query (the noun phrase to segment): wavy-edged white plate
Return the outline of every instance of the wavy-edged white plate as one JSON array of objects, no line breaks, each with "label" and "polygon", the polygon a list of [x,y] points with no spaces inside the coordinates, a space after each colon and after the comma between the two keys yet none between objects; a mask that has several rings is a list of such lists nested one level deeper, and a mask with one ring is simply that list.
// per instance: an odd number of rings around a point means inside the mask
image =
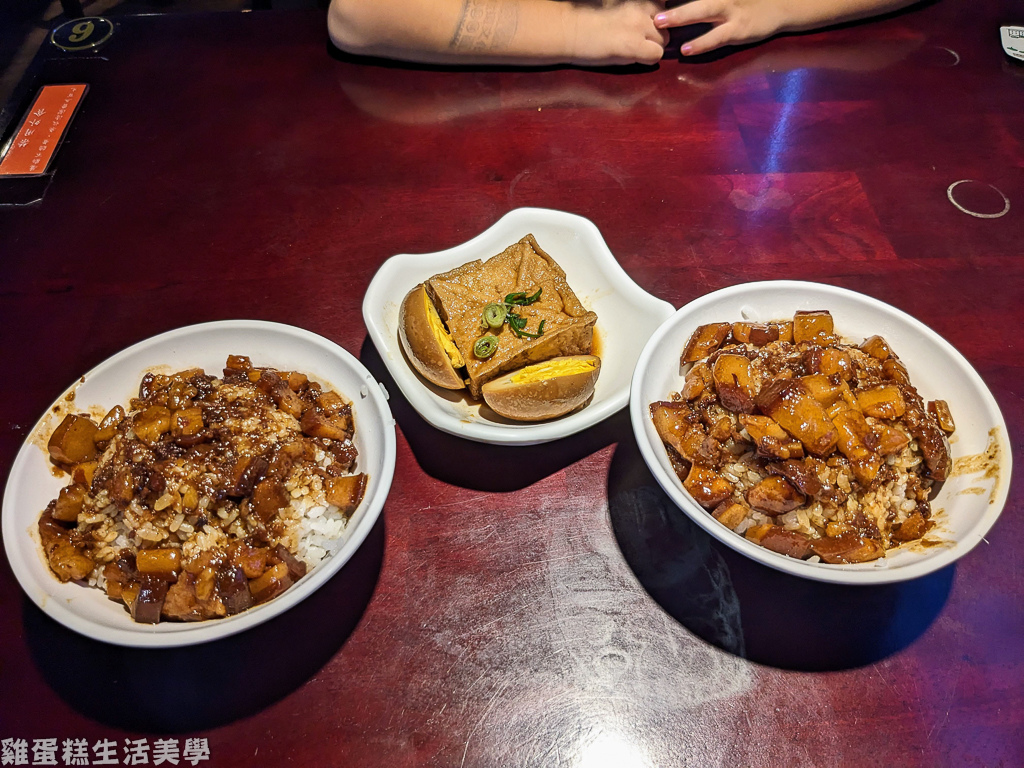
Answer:
[{"label": "wavy-edged white plate", "polygon": [[[843,584],[883,584],[920,577],[956,561],[979,543],[997,520],[1006,501],[1012,473],[1012,455],[1006,426],[997,403],[979,375],[956,349],[925,325],[900,310],[868,296],[832,286],[798,281],[774,281],[744,284],[709,293],[680,309],[652,335],[640,356],[633,377],[630,405],[631,423],[643,457],[662,488],[687,515],[711,535],[733,549],[769,567],[808,579]],[[681,390],[680,355],[694,329],[710,322],[790,320],[795,310],[830,310],[838,335],[855,344],[876,333],[884,337],[909,371],[911,380],[925,400],[942,399],[949,404],[957,429],[951,438],[952,458],[960,463],[931,502],[936,526],[924,537],[932,547],[913,542],[891,551],[883,558],[869,563],[841,565],[805,562],[778,554],[749,541],[718,522],[685,491],[671,464],[649,416],[649,405]],[[965,472],[966,457],[980,456],[992,452],[993,459],[976,462],[988,471]]]},{"label": "wavy-edged white plate", "polygon": [[[363,316],[373,343],[405,397],[428,423],[447,433],[479,442],[514,445],[532,445],[566,437],[589,427],[614,414],[628,403],[630,380],[638,354],[651,333],[675,311],[672,305],[647,293],[628,276],[607,247],[597,227],[586,218],[557,210],[522,208],[511,211],[483,233],[461,245],[436,253],[395,255],[383,264],[372,280],[363,300]],[[467,392],[454,392],[431,385],[411,368],[400,347],[398,336],[399,306],[410,289],[433,275],[476,259],[487,260],[530,233],[566,272],[568,282],[583,304],[598,315],[596,338],[603,366],[592,399],[585,407],[566,416],[542,423],[516,422],[502,418],[481,403],[470,399]]]},{"label": "wavy-edged white plate", "polygon": [[[354,356],[338,345],[309,331],[282,324],[251,320],[234,320],[193,325],[161,334],[127,348],[94,368],[66,390],[34,427],[15,459],[3,497],[2,531],[8,560],[25,593],[48,615],[76,632],[112,644],[141,647],[168,647],[190,645],[230,636],[277,616],[313,593],[340,569],[362,543],[381,512],[392,481],[396,452],[395,424],[381,386]],[[142,376],[149,370],[169,372],[198,366],[219,375],[229,354],[249,355],[255,365],[301,371],[351,400],[356,428],[354,441],[358,451],[357,470],[369,474],[365,495],[333,552],[279,597],[231,617],[195,623],[164,622],[155,625],[135,624],[121,604],[108,600],[103,591],[71,583],[63,584],[49,571],[36,529],[39,515],[68,479],[52,475],[45,446],[51,432],[67,412],[104,413],[116,404],[125,405],[137,393]]]}]

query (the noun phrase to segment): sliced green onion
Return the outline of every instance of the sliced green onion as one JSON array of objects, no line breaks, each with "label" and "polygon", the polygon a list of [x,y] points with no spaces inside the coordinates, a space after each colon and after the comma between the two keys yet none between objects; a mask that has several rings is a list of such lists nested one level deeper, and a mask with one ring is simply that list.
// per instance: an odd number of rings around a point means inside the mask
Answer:
[{"label": "sliced green onion", "polygon": [[498,337],[491,335],[479,337],[474,344],[473,349],[474,355],[479,359],[486,359],[490,357],[497,351],[499,342]]},{"label": "sliced green onion", "polygon": [[538,327],[537,333],[532,333],[525,330],[528,319],[512,312],[509,312],[506,318],[511,331],[519,338],[529,337],[530,338],[538,338],[543,335],[544,331],[545,320],[541,320]]},{"label": "sliced green onion", "polygon": [[500,329],[505,321],[507,310],[503,304],[495,303],[490,303],[485,306],[483,312],[483,326],[496,330]]},{"label": "sliced green onion", "polygon": [[528,297],[524,292],[518,292],[507,294],[503,302],[508,305],[521,306],[526,306],[534,303],[540,299],[542,291],[542,287],[538,287],[537,291]]}]

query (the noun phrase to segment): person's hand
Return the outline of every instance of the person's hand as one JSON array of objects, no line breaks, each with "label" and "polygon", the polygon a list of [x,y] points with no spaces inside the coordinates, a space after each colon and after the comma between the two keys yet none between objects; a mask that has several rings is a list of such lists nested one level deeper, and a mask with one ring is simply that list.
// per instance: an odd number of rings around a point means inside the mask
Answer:
[{"label": "person's hand", "polygon": [[660,29],[706,23],[714,25],[712,29],[683,45],[680,50],[681,55],[694,55],[708,52],[723,46],[757,42],[787,29],[789,21],[785,10],[786,4],[777,0],[693,0],[682,5],[658,14],[655,18],[655,24]]},{"label": "person's hand", "polygon": [[669,41],[669,32],[655,27],[654,16],[664,9],[664,0],[657,2],[650,0],[625,0],[616,4],[604,7],[594,7],[578,6],[572,63],[588,66],[625,65],[637,63],[652,65],[659,62]]}]

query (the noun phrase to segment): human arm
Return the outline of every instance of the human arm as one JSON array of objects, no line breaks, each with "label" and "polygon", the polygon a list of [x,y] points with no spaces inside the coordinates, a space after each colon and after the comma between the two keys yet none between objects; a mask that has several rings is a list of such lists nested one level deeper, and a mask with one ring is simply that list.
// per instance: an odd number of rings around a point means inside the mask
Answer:
[{"label": "human arm", "polygon": [[655,22],[660,29],[703,23],[712,23],[713,29],[682,46],[682,55],[693,55],[707,52],[723,46],[756,42],[782,32],[796,32],[868,17],[907,6],[918,0],[692,0],[657,15]]},{"label": "human arm", "polygon": [[567,63],[594,66],[640,63],[653,64],[660,60],[669,34],[656,28],[652,17],[664,7],[664,0],[626,0],[607,7],[550,0],[332,0],[328,15],[328,28],[333,44],[350,53],[430,63],[540,65]]}]

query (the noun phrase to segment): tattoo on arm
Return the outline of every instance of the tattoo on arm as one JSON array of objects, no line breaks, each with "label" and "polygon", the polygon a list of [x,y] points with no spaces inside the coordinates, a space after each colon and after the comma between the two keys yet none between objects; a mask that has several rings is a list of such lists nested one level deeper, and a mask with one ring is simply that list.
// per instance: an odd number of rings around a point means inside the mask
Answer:
[{"label": "tattoo on arm", "polygon": [[453,50],[485,52],[501,51],[507,49],[516,31],[518,23],[518,3],[500,0],[464,0],[456,30],[449,44],[449,48]]}]

